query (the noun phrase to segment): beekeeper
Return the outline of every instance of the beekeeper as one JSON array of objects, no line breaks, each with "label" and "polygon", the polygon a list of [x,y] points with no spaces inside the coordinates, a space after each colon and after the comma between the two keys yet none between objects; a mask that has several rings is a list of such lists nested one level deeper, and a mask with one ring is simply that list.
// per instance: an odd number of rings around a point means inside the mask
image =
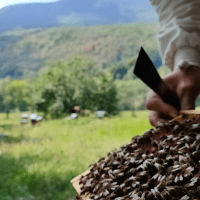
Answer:
[{"label": "beekeeper", "polygon": [[[163,79],[177,94],[181,103],[181,110],[186,110],[195,109],[195,101],[200,93],[200,0],[150,0],[153,6],[155,6],[158,17],[159,15],[160,30],[157,34],[157,42],[158,40],[160,54],[164,65],[168,66],[172,71],[165,77]],[[172,119],[179,114],[177,109],[165,103],[151,90],[148,93],[145,100],[146,107],[149,111],[149,118],[151,125],[156,126],[159,122]]]}]

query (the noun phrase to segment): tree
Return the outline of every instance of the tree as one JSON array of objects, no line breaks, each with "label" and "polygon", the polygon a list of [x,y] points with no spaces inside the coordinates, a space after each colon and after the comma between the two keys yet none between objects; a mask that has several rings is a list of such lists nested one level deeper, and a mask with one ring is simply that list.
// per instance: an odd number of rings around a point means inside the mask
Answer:
[{"label": "tree", "polygon": [[126,80],[131,80],[136,78],[136,77],[133,73],[133,69],[137,59],[137,57],[135,57],[133,58],[123,59],[122,61],[118,62],[111,63],[109,67],[110,72],[113,74],[113,78],[116,80],[118,79],[123,80],[121,79]]},{"label": "tree", "polygon": [[42,111],[46,117],[49,113],[51,116],[51,118],[56,118],[61,117],[63,113],[65,113],[70,110],[71,107],[78,105],[84,109],[89,109],[93,111],[97,108],[99,109],[103,109],[110,114],[115,114],[117,109],[117,100],[116,96],[117,92],[113,80],[112,75],[107,71],[102,71],[95,67],[96,63],[92,59],[79,56],[77,56],[72,59],[66,62],[62,62],[52,63],[53,67],[51,66],[46,70],[41,73],[39,79],[35,83],[32,91],[35,91],[32,96],[33,96],[33,103],[36,107],[38,111]]},{"label": "tree", "polygon": [[14,101],[12,96],[12,92],[9,86],[10,86],[11,82],[12,81],[8,78],[4,78],[6,79],[2,80],[1,85],[1,89],[2,103],[2,107],[4,112],[6,112],[7,119],[9,119],[9,114],[11,109],[14,109]]},{"label": "tree", "polygon": [[7,118],[9,118],[9,114],[11,110],[15,108],[19,108],[20,111],[26,111],[28,108],[28,103],[26,102],[25,95],[26,82],[21,80],[17,80],[11,81],[9,79],[5,79],[4,86],[1,91],[2,93],[3,99],[3,103],[5,111],[7,114]]}]

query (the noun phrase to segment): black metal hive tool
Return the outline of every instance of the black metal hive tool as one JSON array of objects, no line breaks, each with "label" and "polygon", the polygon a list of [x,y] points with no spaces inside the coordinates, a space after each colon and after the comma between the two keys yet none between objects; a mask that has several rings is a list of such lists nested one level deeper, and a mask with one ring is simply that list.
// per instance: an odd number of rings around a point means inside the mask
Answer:
[{"label": "black metal hive tool", "polygon": [[164,102],[169,104],[180,110],[180,103],[179,99],[177,95],[161,78],[152,62],[142,47],[141,48],[133,73],[139,78],[157,94]]}]

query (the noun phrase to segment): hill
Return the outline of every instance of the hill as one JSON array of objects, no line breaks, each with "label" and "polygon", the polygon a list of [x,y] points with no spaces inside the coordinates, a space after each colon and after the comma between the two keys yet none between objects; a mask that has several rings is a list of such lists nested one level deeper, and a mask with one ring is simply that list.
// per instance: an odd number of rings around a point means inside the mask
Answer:
[{"label": "hill", "polygon": [[78,54],[93,58],[97,62],[97,66],[103,69],[127,60],[134,59],[137,57],[140,47],[143,46],[156,66],[158,68],[161,64],[161,60],[159,56],[156,39],[157,25],[155,24],[126,24],[122,25],[110,25],[100,26],[78,27],[65,27],[42,29],[16,29],[13,31],[9,31],[0,36],[0,43],[1,47],[0,52],[1,63],[0,64],[0,79],[9,76],[15,79],[19,79],[36,77],[39,71],[44,65],[46,61],[65,60]]}]

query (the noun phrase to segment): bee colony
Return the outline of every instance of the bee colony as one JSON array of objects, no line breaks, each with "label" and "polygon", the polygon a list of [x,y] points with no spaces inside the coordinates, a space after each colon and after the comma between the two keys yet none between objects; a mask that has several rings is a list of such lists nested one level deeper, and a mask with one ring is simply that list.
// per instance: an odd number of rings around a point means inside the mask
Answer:
[{"label": "bee colony", "polygon": [[113,199],[118,200],[170,200],[194,200],[200,199],[200,118],[199,115],[195,118],[174,121],[176,120],[160,123],[157,127],[146,132],[141,136],[136,136],[132,138],[132,142],[122,147],[118,150],[107,154],[107,157],[101,159],[96,163],[91,166],[89,173],[80,177],[79,182],[80,188],[80,192],[75,199],[86,199],[105,200],[109,200]]}]

